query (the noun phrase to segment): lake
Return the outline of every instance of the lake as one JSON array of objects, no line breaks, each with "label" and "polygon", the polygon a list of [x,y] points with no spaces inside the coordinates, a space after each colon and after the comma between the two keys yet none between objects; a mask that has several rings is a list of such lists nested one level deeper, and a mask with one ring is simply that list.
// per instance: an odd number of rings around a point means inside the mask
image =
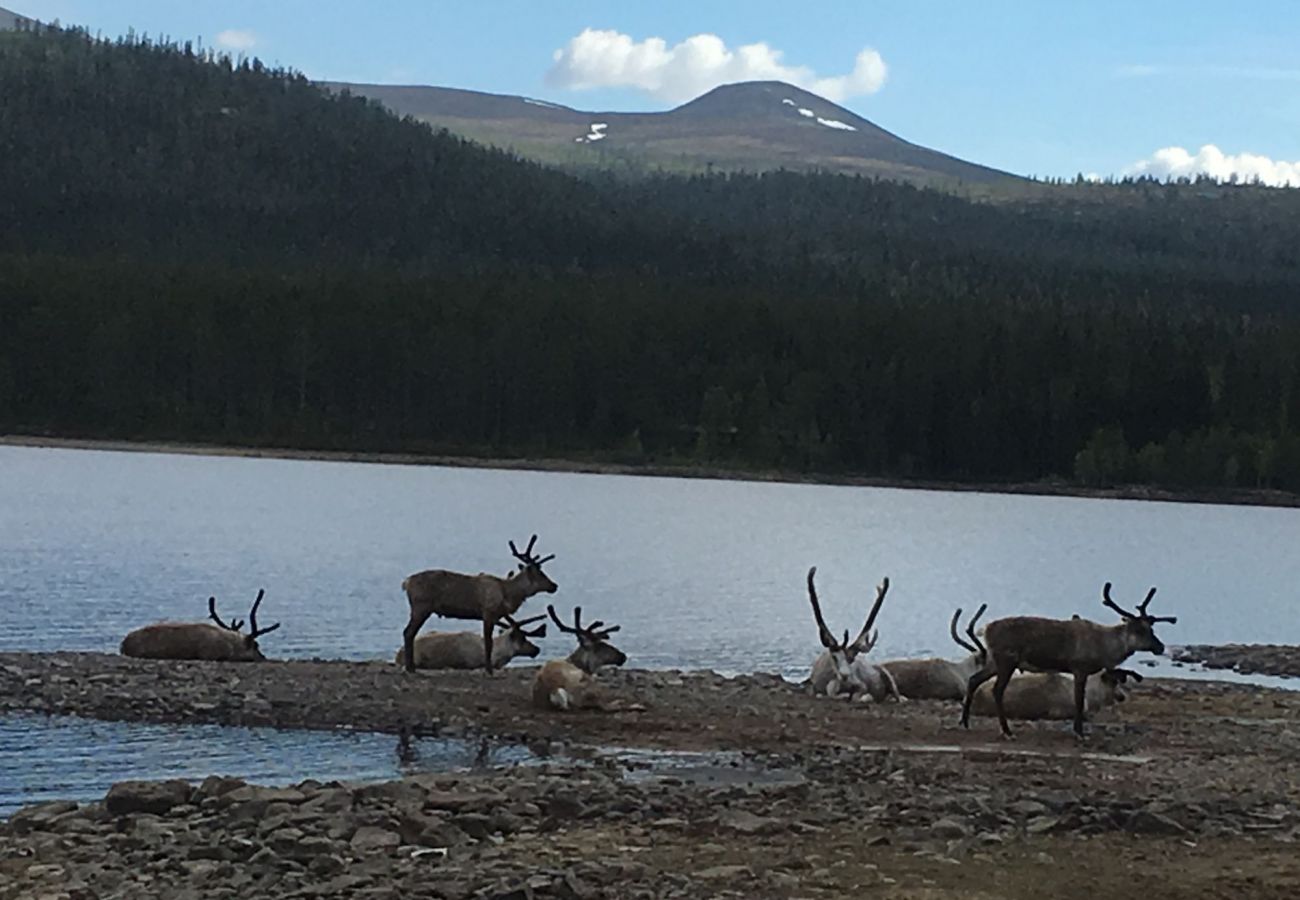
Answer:
[{"label": "lake", "polygon": [[[203,620],[211,593],[223,615],[244,617],[259,588],[267,590],[259,624],[284,623],[261,644],[272,657],[392,658],[408,615],[401,579],[425,567],[506,573],[514,563],[505,543],[539,533],[538,552],[558,555],[547,567],[560,592],[527,601],[522,614],[543,613],[548,599],[566,619],[573,606],[623,628],[614,639],[635,667],[713,668],[726,673],[770,670],[801,678],[819,647],[803,583],[809,566],[817,565],[819,595],[832,629],[859,628],[882,575],[893,583],[879,620],[878,657],[960,653],[946,634],[952,609],[989,603],[986,619],[1021,613],[1115,619],[1100,603],[1101,584],[1113,580],[1115,600],[1131,608],[1155,585],[1152,612],[1179,616],[1178,625],[1158,628],[1166,643],[1300,642],[1296,600],[1300,577],[1300,510],[1274,508],[750,482],[13,447],[0,447],[0,650],[115,650],[127,630],[162,618]],[[573,642],[551,630],[541,658],[567,655]]]}]

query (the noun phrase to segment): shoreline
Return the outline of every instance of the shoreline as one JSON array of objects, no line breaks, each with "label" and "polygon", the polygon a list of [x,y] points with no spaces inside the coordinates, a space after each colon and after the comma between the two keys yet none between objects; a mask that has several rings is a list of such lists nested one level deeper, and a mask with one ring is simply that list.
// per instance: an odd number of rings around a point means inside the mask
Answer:
[{"label": "shoreline", "polygon": [[1141,485],[1092,488],[1060,482],[1025,482],[989,483],[906,479],[889,477],[762,471],[712,466],[650,463],[640,464],[558,458],[483,457],[394,451],[330,450],[213,444],[179,441],[79,438],[18,434],[0,434],[0,446],[288,460],[548,472],[560,473],[703,479],[764,483],[820,485],[1093,499],[1106,499],[1279,508],[1300,508],[1300,495],[1273,489],[1228,488],[1175,490]]},{"label": "shoreline", "polygon": [[[228,663],[135,660],[106,653],[0,654],[0,710],[120,720],[362,728],[421,737],[482,736],[526,744],[540,761],[513,766],[415,772],[385,781],[319,781],[303,770],[284,786],[258,786],[231,770],[196,780],[118,781],[96,802],[54,800],[26,806],[0,821],[0,900],[51,897],[147,898],[268,896],[386,900],[684,900],[725,896],[820,900],[870,893],[885,900],[970,897],[972,883],[1008,900],[1140,896],[1145,900],[1242,895],[1241,860],[1249,859],[1249,897],[1290,900],[1300,879],[1300,695],[1246,686],[1148,679],[1122,704],[1095,715],[1082,748],[1063,722],[1017,722],[1015,743],[998,740],[995,719],[982,718],[960,729],[954,702],[854,703],[814,696],[773,676],[612,670],[601,675],[602,685],[629,704],[611,711],[544,712],[530,705],[531,667],[510,667],[491,679],[476,671],[404,673],[391,664],[332,661]],[[678,766],[567,755],[570,748],[624,747],[693,753]]]}]

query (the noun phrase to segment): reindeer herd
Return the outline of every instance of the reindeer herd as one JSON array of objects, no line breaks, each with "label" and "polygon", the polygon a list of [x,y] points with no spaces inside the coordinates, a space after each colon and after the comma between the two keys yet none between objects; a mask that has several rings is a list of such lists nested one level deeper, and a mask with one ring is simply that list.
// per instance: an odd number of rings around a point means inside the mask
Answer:
[{"label": "reindeer herd", "polygon": [[[949,635],[966,654],[959,658],[898,659],[875,663],[868,658],[878,639],[874,626],[890,587],[888,577],[881,581],[863,627],[851,641],[847,628],[840,639],[826,624],[815,587],[816,566],[807,573],[807,591],[823,652],[814,659],[808,684],[814,694],[877,701],[914,699],[961,701],[961,726],[969,727],[969,715],[997,716],[1003,736],[1011,737],[1008,719],[1073,719],[1074,733],[1082,738],[1085,717],[1125,698],[1125,685],[1142,677],[1120,665],[1136,652],[1164,653],[1153,625],[1177,622],[1175,617],[1148,614],[1155,587],[1133,612],[1112,601],[1109,581],[1102,589],[1103,605],[1122,617],[1117,624],[1104,625],[1075,616],[1067,620],[1020,616],[998,619],[976,630],[988,604],[981,605],[965,626],[966,641],[957,633],[963,610],[958,607],[949,623]],[[418,572],[401,581],[409,606],[409,617],[394,662],[406,670],[484,668],[488,675],[517,657],[536,658],[541,650],[533,641],[546,636],[545,615],[514,618],[528,597],[559,589],[541,567],[555,557],[535,555],[536,534],[522,551],[507,542],[518,566],[504,577],[486,573],[471,575],[439,569]],[[578,645],[567,658],[547,661],[538,671],[532,685],[532,702],[541,709],[608,708],[607,698],[594,677],[602,667],[623,665],[628,657],[608,640],[619,628],[597,620],[583,627],[581,606],[573,610],[573,625],[565,625],[550,603],[546,613],[561,633],[573,635]],[[265,592],[260,590],[248,615],[249,633],[244,634],[242,620],[222,621],[209,597],[209,623],[160,622],[131,631],[120,644],[122,655],[156,659],[196,659],[233,662],[266,660],[256,641],[281,625],[258,628],[256,616]],[[431,616],[482,622],[481,632],[418,632]]]}]

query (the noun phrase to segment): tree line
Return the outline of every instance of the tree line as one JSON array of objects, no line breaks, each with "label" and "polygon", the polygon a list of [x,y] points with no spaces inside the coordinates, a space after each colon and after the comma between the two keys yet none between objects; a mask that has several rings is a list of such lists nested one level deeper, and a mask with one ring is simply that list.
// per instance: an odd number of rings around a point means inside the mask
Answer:
[{"label": "tree line", "polygon": [[1248,186],[1063,184],[1043,198],[985,201],[899,184],[845,176],[785,173],[574,177],[398,119],[364,99],[326,94],[298,75],[181,46],[53,30],[0,36],[0,394],[0,428],[74,435],[182,439],[336,448],[565,456],[977,481],[1067,478],[1093,485],[1129,481],[1178,486],[1260,485],[1299,491],[1300,209],[1297,192]]}]

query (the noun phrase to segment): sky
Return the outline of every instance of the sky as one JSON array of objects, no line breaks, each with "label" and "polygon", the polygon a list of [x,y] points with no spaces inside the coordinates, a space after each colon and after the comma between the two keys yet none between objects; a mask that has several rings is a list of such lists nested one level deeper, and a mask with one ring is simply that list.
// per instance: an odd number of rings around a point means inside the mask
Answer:
[{"label": "sky", "polygon": [[663,1],[648,3],[524,0],[383,0],[379,3],[336,0],[0,0],[0,6],[43,20],[83,25],[108,37],[134,31],[201,43],[297,70],[314,79],[446,86],[531,97],[592,111],[662,111],[724,82],[776,78],[805,86],[908,140],[966,159],[1029,176],[1214,173],[1300,185],[1300,1],[1256,0],[1232,8],[1189,0],[1090,0],[1086,3],[1045,0],[823,0],[819,3]]}]

